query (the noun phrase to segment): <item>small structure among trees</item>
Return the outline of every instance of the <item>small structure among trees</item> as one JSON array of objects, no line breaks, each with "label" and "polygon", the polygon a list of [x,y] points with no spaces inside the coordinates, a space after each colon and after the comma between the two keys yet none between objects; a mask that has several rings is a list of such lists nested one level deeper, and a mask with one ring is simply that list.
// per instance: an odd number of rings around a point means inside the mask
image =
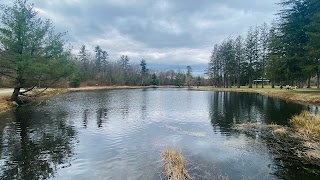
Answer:
[{"label": "small structure among trees", "polygon": [[263,89],[264,85],[271,83],[269,82],[271,81],[266,78],[264,78],[260,77],[260,78],[253,80],[253,83],[257,86],[260,84],[262,87]]}]

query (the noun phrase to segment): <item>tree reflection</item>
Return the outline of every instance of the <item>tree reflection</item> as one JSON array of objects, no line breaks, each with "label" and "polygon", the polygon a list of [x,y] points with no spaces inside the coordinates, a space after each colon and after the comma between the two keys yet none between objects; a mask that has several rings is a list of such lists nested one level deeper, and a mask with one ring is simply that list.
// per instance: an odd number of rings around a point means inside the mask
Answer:
[{"label": "tree reflection", "polygon": [[2,141],[2,148],[1,158],[3,162],[0,175],[2,179],[45,179],[53,177],[60,164],[70,164],[75,142],[75,131],[72,127],[67,125],[65,121],[67,113],[63,112],[49,113],[51,112],[36,112],[33,110],[26,108],[18,108],[14,114],[15,124],[13,123],[5,128],[3,135],[5,140]]},{"label": "tree reflection", "polygon": [[256,94],[228,92],[214,92],[211,97],[210,104],[210,114],[211,122],[213,126],[214,130],[221,129],[225,131],[229,132],[231,127],[235,124],[240,124],[250,122],[255,122],[263,124],[268,124],[273,123],[285,125],[289,123],[288,119],[294,115],[299,113],[308,107],[298,104],[296,104],[277,99]]},{"label": "tree reflection", "polygon": [[98,128],[101,128],[103,123],[104,123],[104,121],[107,117],[108,113],[108,110],[103,108],[99,108],[101,109],[98,109],[97,114],[97,124]]},{"label": "tree reflection", "polygon": [[83,124],[84,128],[87,128],[88,120],[89,110],[87,109],[85,109],[83,113]]}]

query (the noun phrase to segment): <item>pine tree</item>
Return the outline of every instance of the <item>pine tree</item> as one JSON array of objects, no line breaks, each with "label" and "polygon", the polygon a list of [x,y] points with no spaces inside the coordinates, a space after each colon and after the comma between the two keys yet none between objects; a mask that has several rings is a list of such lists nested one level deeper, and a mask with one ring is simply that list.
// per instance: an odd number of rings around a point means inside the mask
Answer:
[{"label": "pine tree", "polygon": [[154,72],[151,77],[151,83],[150,81],[151,85],[153,85],[155,86],[159,84],[159,80],[156,74]]},{"label": "pine tree", "polygon": [[193,70],[191,66],[187,66],[186,81],[188,87],[190,87],[192,82],[193,78],[192,74]]},{"label": "pine tree", "polygon": [[236,68],[237,83],[237,87],[240,88],[241,82],[241,73],[243,70],[242,66],[243,66],[244,57],[244,53],[243,40],[241,36],[238,36],[234,42],[234,46],[235,60],[236,65],[235,70]]},{"label": "pine tree", "polygon": [[[19,103],[23,103],[19,99],[19,95],[22,95],[29,91],[33,90],[40,82],[43,85],[49,86],[58,81],[61,77],[65,77],[72,73],[72,69],[70,58],[70,51],[65,51],[63,37],[65,33],[54,33],[53,25],[49,20],[44,21],[37,17],[37,13],[32,4],[28,4],[27,0],[15,0],[13,7],[2,5],[1,8],[0,39],[1,49],[0,70],[0,74],[12,79],[15,82],[14,89],[11,99]],[[24,91],[20,92],[23,87]]]},{"label": "pine tree", "polygon": [[258,60],[259,57],[258,52],[258,38],[259,32],[257,28],[255,29],[254,30],[251,26],[248,32],[246,40],[245,41],[245,55],[246,63],[247,75],[249,79],[248,81],[249,85],[249,88],[252,88],[253,78]]},{"label": "pine tree", "polygon": [[144,86],[144,84],[145,86],[144,81],[148,72],[148,70],[146,66],[147,64],[146,65],[146,60],[144,59],[142,59],[140,63],[141,69],[141,73],[140,71],[141,77],[141,84],[139,85]]}]

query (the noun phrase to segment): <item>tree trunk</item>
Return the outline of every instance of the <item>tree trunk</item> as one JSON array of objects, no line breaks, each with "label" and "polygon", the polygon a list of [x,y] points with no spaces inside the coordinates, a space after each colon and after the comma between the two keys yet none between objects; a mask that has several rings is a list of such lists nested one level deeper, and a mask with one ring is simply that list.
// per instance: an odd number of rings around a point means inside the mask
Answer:
[{"label": "tree trunk", "polygon": [[21,88],[19,87],[15,87],[13,93],[11,97],[11,101],[14,101],[18,103],[19,105],[19,98],[18,98],[20,91]]},{"label": "tree trunk", "polygon": [[319,82],[320,84],[320,76],[318,72],[317,74],[317,86],[318,90],[320,87]]},{"label": "tree trunk", "polygon": [[311,77],[309,75],[307,83],[307,88],[311,88]]},{"label": "tree trunk", "polygon": [[250,75],[249,80],[249,88],[252,88],[252,77]]},{"label": "tree trunk", "polygon": [[274,82],[271,83],[272,85],[271,84],[272,88],[275,88],[275,83]]}]

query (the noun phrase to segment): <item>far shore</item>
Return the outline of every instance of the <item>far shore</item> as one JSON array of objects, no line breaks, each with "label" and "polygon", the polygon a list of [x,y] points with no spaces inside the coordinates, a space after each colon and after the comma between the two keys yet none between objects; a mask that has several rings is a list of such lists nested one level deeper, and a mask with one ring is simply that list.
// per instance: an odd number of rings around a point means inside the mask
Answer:
[{"label": "far shore", "polygon": [[[88,87],[68,88],[49,88],[38,96],[34,97],[33,95],[43,90],[43,89],[40,88],[36,90],[36,91],[28,95],[35,101],[42,101],[43,99],[47,99],[54,96],[64,93],[70,92],[87,91],[103,90],[122,89],[134,89],[155,88],[176,88],[176,86],[86,86]],[[13,88],[0,88],[0,113],[10,110],[16,107],[15,103],[11,102],[10,98],[13,91]]]},{"label": "far shore", "polygon": [[[309,89],[306,88],[294,90],[281,90],[278,88],[272,88],[268,86],[264,88],[259,87],[259,88],[254,87],[252,88],[243,87],[239,88],[234,87],[230,88],[217,88],[210,86],[192,86],[190,90],[205,91],[209,91],[232,92],[239,92],[254,93],[258,93],[262,95],[273,97],[298,103],[303,104],[320,105],[320,90],[315,88]],[[87,86],[89,87],[67,88],[50,88],[40,95],[32,99],[45,99],[62,93],[84,91],[104,90],[119,89],[133,89],[156,88],[177,88],[177,86]],[[8,88],[0,88],[0,113],[11,109],[15,107],[14,103],[10,102],[10,97],[13,91]],[[181,88],[188,88],[186,85]],[[39,88],[38,91],[42,91]]]},{"label": "far shore", "polygon": [[243,87],[243,86],[239,88],[235,87],[229,88],[218,88],[207,86],[203,86],[199,87],[195,87],[191,88],[194,90],[205,91],[210,91],[231,92],[238,92],[253,93],[257,93],[266,96],[278,98],[284,100],[291,101],[296,103],[314,105],[320,105],[320,89],[313,88],[309,89],[306,88],[291,90],[280,89],[279,87],[275,88],[270,88],[272,87],[268,86],[264,88],[258,87],[259,88],[253,87],[254,88]]},{"label": "far shore", "polygon": [[115,89],[136,89],[153,88],[175,88],[178,86],[89,86],[85,87],[71,88],[67,88],[69,92],[82,91],[89,91],[98,90]]}]

